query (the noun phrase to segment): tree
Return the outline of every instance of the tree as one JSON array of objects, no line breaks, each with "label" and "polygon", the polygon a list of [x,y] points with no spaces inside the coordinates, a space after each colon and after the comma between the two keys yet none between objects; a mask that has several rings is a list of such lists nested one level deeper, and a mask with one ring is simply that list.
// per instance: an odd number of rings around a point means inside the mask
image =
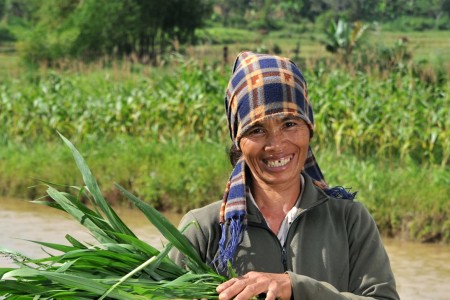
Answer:
[{"label": "tree", "polygon": [[2,20],[5,13],[6,1],[7,0],[0,0],[0,20]]},{"label": "tree", "polygon": [[442,5],[442,11],[447,14],[448,17],[450,17],[450,0],[443,0]]},{"label": "tree", "polygon": [[245,22],[245,17],[246,13],[251,9],[252,5],[252,0],[215,0],[214,3],[219,9],[222,17],[222,24],[225,26],[230,26],[237,25]]},{"label": "tree", "polygon": [[348,16],[349,20],[353,21],[364,20],[369,20],[377,17],[375,13],[379,1],[377,0],[355,0],[349,2],[348,12]]},{"label": "tree", "polygon": [[179,0],[74,0],[45,0],[40,6],[36,23],[28,40],[25,49],[42,51],[42,55],[35,56],[30,53],[30,57],[41,58],[51,61],[69,55],[87,59],[91,59],[107,55],[128,56],[135,53],[141,62],[156,61],[156,57],[164,52],[174,39],[182,43],[192,41],[195,30],[203,25],[205,20],[211,13],[211,0],[193,0],[189,1]]},{"label": "tree", "polygon": [[40,0],[1,0],[3,3],[3,18],[6,18],[8,22],[15,22],[16,20],[20,20],[23,22],[28,22],[33,21],[36,12],[40,4]]}]

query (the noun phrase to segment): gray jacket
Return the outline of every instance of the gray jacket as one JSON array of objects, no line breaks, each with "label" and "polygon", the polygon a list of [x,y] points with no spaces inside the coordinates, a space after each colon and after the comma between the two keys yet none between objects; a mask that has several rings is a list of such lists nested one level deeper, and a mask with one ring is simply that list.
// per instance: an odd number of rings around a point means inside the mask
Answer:
[{"label": "gray jacket", "polygon": [[[277,237],[268,227],[261,213],[251,202],[247,200],[248,225],[232,266],[239,276],[251,271],[278,273],[286,272],[291,276],[293,299],[309,300],[354,299],[399,299],[389,261],[374,220],[362,204],[354,201],[331,198],[313,185],[310,177],[304,174],[305,182],[304,189],[298,205],[300,209],[289,230],[285,244],[281,245]],[[186,231],[186,236],[198,251],[201,257],[209,264],[217,253],[221,230],[219,222],[220,201],[188,212],[181,221],[180,228],[194,220],[198,222],[199,228],[192,226]],[[183,265],[183,256],[174,251],[171,256],[178,264]]]}]

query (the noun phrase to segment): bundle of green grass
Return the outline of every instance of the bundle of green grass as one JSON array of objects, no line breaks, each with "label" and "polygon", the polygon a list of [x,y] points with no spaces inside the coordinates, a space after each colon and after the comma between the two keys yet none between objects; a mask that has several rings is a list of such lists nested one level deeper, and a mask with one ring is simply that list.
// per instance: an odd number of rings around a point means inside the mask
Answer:
[{"label": "bundle of green grass", "polygon": [[[49,182],[47,192],[54,201],[35,201],[67,212],[90,231],[97,242],[87,244],[79,241],[68,234],[66,238],[70,245],[41,242],[35,242],[45,247],[58,251],[59,255],[48,254],[46,258],[32,259],[10,250],[1,250],[2,254],[11,258],[18,268],[0,268],[0,299],[122,299],[126,300],[141,299],[190,299],[197,298],[218,299],[215,287],[227,279],[216,273],[202,261],[193,247],[177,228],[172,225],[162,214],[118,185],[118,189],[143,212],[146,216],[168,241],[162,250],[157,249],[139,239],[122,221],[104,198],[95,179],[81,155],[68,139],[61,137],[71,150],[77,165],[83,177],[85,188],[73,187],[75,194],[59,191]],[[187,257],[187,270],[177,265],[166,255],[174,246]],[[87,197],[92,204],[88,207],[82,203],[81,197]]]}]

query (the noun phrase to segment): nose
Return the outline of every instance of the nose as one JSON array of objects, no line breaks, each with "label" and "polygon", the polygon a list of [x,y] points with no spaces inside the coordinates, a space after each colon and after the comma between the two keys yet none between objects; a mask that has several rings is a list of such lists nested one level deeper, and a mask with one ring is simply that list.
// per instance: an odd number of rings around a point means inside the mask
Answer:
[{"label": "nose", "polygon": [[284,137],[283,133],[279,130],[269,130],[267,134],[265,144],[265,151],[269,151],[276,152],[281,150],[283,145]]}]

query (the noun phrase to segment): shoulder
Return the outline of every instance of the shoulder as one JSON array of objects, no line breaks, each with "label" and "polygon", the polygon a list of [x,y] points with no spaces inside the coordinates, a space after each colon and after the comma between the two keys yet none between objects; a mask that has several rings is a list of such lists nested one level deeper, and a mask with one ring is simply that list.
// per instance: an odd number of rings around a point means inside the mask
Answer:
[{"label": "shoulder", "polygon": [[221,201],[217,201],[203,207],[189,211],[182,219],[178,228],[185,231],[183,233],[185,236],[197,250],[204,261],[212,261],[217,249],[221,235],[221,227],[219,223],[219,218]]},{"label": "shoulder", "polygon": [[180,229],[186,226],[191,223],[196,223],[198,227],[200,227],[201,231],[206,232],[210,230],[214,227],[219,225],[219,218],[221,203],[221,201],[217,201],[203,207],[191,210],[184,215],[179,225]]},{"label": "shoulder", "polygon": [[368,210],[365,205],[361,202],[357,200],[352,200],[336,198],[327,195],[327,201],[322,205],[318,212],[326,213],[328,217],[332,219],[336,222],[345,223],[350,228],[352,224],[359,223],[369,225],[373,225],[373,218]]},{"label": "shoulder", "polygon": [[343,211],[347,217],[352,218],[358,217],[359,218],[371,218],[371,216],[368,210],[365,205],[361,202],[357,200],[348,200],[342,199],[330,198],[329,203],[334,209],[338,209],[343,210]]},{"label": "shoulder", "polygon": [[355,199],[346,199],[336,198],[327,195],[328,200],[327,203],[329,207],[336,210],[340,210],[344,211],[348,213],[352,212],[353,213],[368,213],[367,209],[363,203]]},{"label": "shoulder", "polygon": [[201,223],[218,223],[219,221],[219,216],[221,204],[221,201],[217,201],[203,207],[191,210],[182,218],[184,219],[188,219],[192,220],[201,221]]},{"label": "shoulder", "polygon": [[331,214],[337,219],[345,225],[347,231],[350,236],[371,236],[378,235],[378,228],[375,221],[373,217],[369,211],[363,203],[355,200],[347,200],[332,198],[330,198],[328,202],[328,206]]}]

